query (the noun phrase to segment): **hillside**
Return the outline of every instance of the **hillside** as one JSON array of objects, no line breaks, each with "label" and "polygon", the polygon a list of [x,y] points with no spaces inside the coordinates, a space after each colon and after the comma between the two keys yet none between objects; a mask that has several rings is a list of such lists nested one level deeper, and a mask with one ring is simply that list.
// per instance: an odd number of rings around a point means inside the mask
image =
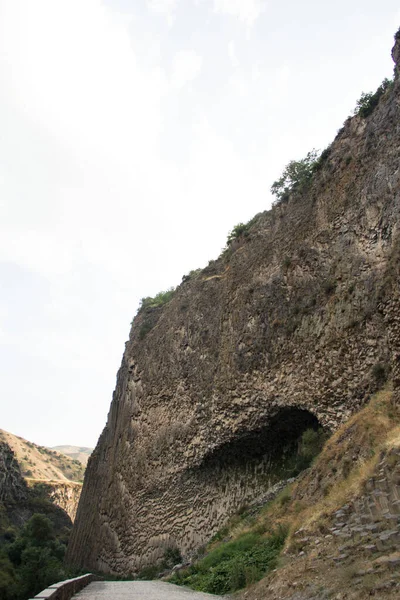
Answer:
[{"label": "hillside", "polygon": [[69,445],[60,445],[51,448],[51,450],[54,450],[59,453],[64,454],[86,466],[89,458],[93,450],[93,448],[73,446]]},{"label": "hillside", "polygon": [[8,444],[13,451],[21,469],[23,476],[29,480],[36,480],[71,481],[82,482],[84,474],[84,468],[79,460],[71,458],[62,453],[33,443],[0,429],[0,440]]},{"label": "hillside", "polygon": [[[363,452],[363,441],[357,439],[342,457],[347,437],[356,428],[352,420],[379,390],[385,389],[388,411],[400,398],[400,34],[397,34],[393,57],[397,76],[345,123],[332,143],[321,155],[306,180],[284,192],[272,209],[235,228],[223,254],[201,271],[189,273],[176,290],[145,299],[132,324],[107,422],[89,462],[67,557],[70,564],[118,575],[136,574],[155,564],[160,564],[168,554],[191,562],[201,549],[244,506],[261,504],[272,487],[300,473],[308,464],[300,453],[305,439],[322,434],[342,445],[329,456],[329,465],[295,493],[303,494],[304,512],[308,506],[329,500],[356,464],[361,467],[369,459]],[[396,471],[391,480],[391,467],[397,463],[397,451],[376,464],[376,477],[371,474],[372,496],[399,494]],[[346,494],[336,496],[338,508],[351,518]],[[281,548],[284,538],[278,532],[265,552],[270,553]],[[357,530],[346,530],[342,547]],[[390,534],[390,545],[398,547],[398,536]],[[312,596],[293,593],[293,599],[306,600]],[[383,515],[385,503],[379,504],[379,514]],[[374,422],[365,426],[366,437]],[[353,430],[341,430],[349,422]],[[333,517],[326,508],[327,522]]]},{"label": "hillside", "polygon": [[[368,404],[345,424],[328,440],[310,468],[277,494],[273,500],[261,505],[243,507],[202,551],[203,556],[188,568],[179,570],[169,578],[171,582],[192,587],[204,592],[225,594],[249,586],[239,597],[248,600],[267,598],[317,600],[325,598],[400,598],[400,578],[397,569],[400,559],[396,529],[400,466],[400,407],[393,404],[393,392],[388,388],[374,396]],[[379,481],[379,494],[374,494],[375,482]]]},{"label": "hillside", "polygon": [[56,492],[55,487],[58,486],[69,495],[69,486],[80,488],[80,484],[69,482],[57,483],[52,488],[42,483],[31,487],[22,476],[19,464],[11,448],[4,440],[0,440],[0,600],[25,600],[32,597],[49,584],[66,578],[68,574],[62,563],[72,524],[71,518],[59,504],[65,503],[65,497],[54,499],[49,497],[49,491]]}]

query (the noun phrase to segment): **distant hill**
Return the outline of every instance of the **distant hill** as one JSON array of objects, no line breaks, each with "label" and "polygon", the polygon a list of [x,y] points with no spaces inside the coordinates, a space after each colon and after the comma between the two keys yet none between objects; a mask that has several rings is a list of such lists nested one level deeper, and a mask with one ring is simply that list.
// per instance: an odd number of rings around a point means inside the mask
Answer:
[{"label": "distant hill", "polygon": [[50,448],[60,453],[64,454],[81,463],[86,466],[88,459],[92,452],[94,448],[71,446],[73,445],[61,445]]},{"label": "distant hill", "polygon": [[[13,451],[16,459],[20,467],[22,475],[27,479],[51,481],[72,481],[81,482],[83,479],[85,468],[81,461],[76,458],[72,458],[64,453],[45,447],[35,444],[20,437],[0,429],[0,440],[8,444]],[[78,450],[89,450],[79,448]]]}]

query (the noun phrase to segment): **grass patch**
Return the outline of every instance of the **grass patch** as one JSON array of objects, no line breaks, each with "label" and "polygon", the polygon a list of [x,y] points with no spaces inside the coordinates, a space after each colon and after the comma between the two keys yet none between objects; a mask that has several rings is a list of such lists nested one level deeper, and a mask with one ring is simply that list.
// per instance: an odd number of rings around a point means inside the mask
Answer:
[{"label": "grass patch", "polygon": [[227,594],[243,588],[250,584],[260,580],[265,574],[276,566],[277,560],[286,538],[286,530],[280,527],[266,535],[256,531],[249,531],[242,534],[232,541],[221,543],[208,553],[204,558],[185,570],[174,574],[169,581],[179,585],[186,585],[198,591],[216,594]]}]

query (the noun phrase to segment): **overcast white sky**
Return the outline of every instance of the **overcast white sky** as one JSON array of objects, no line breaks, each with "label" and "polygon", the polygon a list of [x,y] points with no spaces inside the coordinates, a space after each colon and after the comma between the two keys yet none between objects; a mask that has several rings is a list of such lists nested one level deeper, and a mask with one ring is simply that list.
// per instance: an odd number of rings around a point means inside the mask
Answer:
[{"label": "overcast white sky", "polygon": [[44,445],[67,444],[94,445],[104,425],[126,339],[140,298],[179,283],[183,275],[217,257],[232,226],[271,206],[269,188],[289,160],[302,157],[313,147],[323,149],[333,138],[363,91],[373,90],[394,71],[389,51],[400,22],[399,0],[302,0],[4,0],[0,0],[0,311],[1,428]]}]

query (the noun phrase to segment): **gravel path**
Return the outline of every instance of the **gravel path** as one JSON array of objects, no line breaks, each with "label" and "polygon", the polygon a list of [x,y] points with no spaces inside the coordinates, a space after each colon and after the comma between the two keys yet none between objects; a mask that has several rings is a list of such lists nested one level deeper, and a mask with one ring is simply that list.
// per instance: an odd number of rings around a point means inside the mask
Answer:
[{"label": "gravel path", "polygon": [[100,582],[91,583],[79,593],[73,596],[73,600],[221,600],[222,597],[193,591],[185,588],[164,582],[150,581],[116,582]]}]

